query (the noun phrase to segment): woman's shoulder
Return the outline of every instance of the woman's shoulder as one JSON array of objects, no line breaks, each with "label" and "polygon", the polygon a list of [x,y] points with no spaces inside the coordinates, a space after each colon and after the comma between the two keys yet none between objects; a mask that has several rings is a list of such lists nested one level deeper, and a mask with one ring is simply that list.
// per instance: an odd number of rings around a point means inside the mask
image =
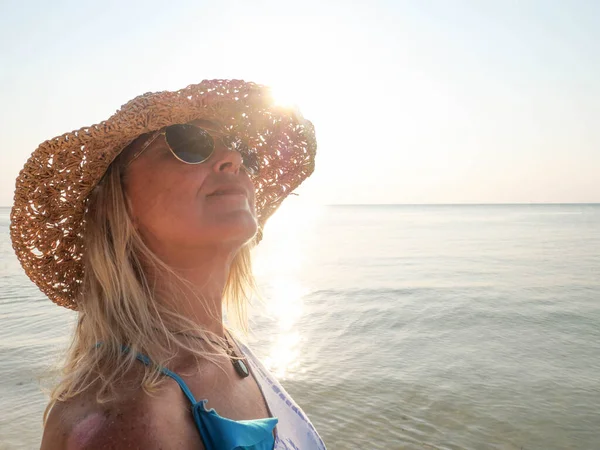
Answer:
[{"label": "woman's shoulder", "polygon": [[131,449],[141,448],[150,450],[155,449],[186,448],[185,441],[190,442],[187,436],[184,411],[180,411],[181,401],[172,401],[170,389],[163,389],[156,395],[150,395],[140,388],[135,390],[120,393],[118,400],[99,404],[96,399],[96,392],[91,390],[63,402],[58,402],[52,407],[44,428],[41,450],[118,449],[124,448]]},{"label": "woman's shoulder", "polygon": [[143,443],[146,448],[155,448],[151,445],[154,440],[154,409],[152,403],[140,396],[131,396],[110,402],[101,404],[96,401],[95,393],[87,392],[63,402],[59,401],[54,404],[48,416],[44,429],[41,449],[44,450],[120,448],[130,445],[135,449]]}]

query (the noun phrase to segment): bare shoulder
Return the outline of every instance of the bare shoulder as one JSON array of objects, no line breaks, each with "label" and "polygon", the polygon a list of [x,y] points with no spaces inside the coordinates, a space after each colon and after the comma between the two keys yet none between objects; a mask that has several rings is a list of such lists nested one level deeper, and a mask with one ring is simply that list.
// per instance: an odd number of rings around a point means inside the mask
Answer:
[{"label": "bare shoulder", "polygon": [[139,448],[146,448],[151,449],[168,448],[161,444],[160,431],[152,426],[157,421],[151,408],[144,408],[145,399],[128,398],[126,402],[122,401],[105,404],[98,404],[95,400],[95,396],[83,394],[67,401],[56,403],[49,414],[42,439],[41,450],[61,450]]},{"label": "bare shoulder", "polygon": [[194,448],[204,448],[197,443],[196,436],[190,436],[188,421],[178,405],[182,404],[180,399],[169,399],[169,392],[161,393],[156,397],[147,395],[143,390],[139,389],[124,396],[118,401],[102,404],[96,402],[95,393],[82,394],[67,401],[57,403],[50,411],[42,439],[41,450],[139,449],[158,450]]}]

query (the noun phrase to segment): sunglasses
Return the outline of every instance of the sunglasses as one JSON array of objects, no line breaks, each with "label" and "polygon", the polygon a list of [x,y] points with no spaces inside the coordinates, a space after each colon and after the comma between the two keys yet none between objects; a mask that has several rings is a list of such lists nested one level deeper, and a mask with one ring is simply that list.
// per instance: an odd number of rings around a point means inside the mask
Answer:
[{"label": "sunglasses", "polygon": [[237,151],[242,157],[242,164],[245,170],[251,175],[256,175],[259,169],[258,158],[254,153],[250,152],[248,146],[239,138],[230,134],[226,134],[219,130],[202,127],[191,124],[174,124],[157,131],[144,143],[142,147],[131,159],[127,164],[127,167],[144,152],[158,137],[164,135],[167,146],[175,158],[186,164],[200,164],[208,160],[214,152],[215,146],[214,135],[227,149]]}]

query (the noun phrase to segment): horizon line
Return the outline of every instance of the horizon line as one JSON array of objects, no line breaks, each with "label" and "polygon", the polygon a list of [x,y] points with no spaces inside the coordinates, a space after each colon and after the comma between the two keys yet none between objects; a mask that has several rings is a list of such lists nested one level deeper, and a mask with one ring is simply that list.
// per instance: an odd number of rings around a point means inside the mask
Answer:
[{"label": "horizon line", "polygon": [[[581,205],[600,206],[600,202],[521,202],[499,203],[472,203],[467,202],[463,203],[334,203],[324,204],[321,206],[531,206],[546,205],[550,206],[552,205],[557,206],[562,205],[566,206],[571,205]],[[6,209],[7,208],[13,208],[9,205],[0,205],[0,208]]]},{"label": "horizon line", "polygon": [[463,203],[334,203],[324,205],[326,206],[521,206],[544,205],[600,205],[600,202],[512,202],[506,203],[502,202],[484,203],[473,203],[465,202]]}]

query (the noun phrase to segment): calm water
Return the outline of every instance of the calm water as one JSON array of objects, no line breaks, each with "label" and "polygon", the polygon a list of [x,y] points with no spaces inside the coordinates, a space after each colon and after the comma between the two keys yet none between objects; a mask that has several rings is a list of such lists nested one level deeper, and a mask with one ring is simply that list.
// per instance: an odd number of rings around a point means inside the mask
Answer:
[{"label": "calm water", "polygon": [[[274,217],[256,254],[256,271],[267,301],[254,321],[254,347],[313,420],[329,449],[600,449],[600,205],[494,206],[443,206],[329,207],[318,211],[294,203]],[[53,305],[23,275],[9,243],[7,209],[0,209],[0,449],[37,448],[41,434],[41,414],[46,401],[39,389],[39,380],[58,359],[73,324],[74,314]]]}]

